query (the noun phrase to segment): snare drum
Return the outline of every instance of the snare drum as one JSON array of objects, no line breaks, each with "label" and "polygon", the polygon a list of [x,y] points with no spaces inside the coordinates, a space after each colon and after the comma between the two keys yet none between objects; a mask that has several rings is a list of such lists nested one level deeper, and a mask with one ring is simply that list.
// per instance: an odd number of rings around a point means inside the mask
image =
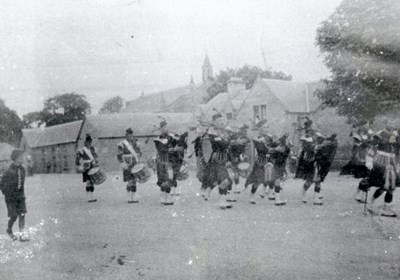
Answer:
[{"label": "snare drum", "polygon": [[239,175],[244,178],[247,178],[250,172],[250,163],[246,162],[242,162],[238,164]]},{"label": "snare drum", "polygon": [[101,170],[100,167],[97,167],[93,168],[88,171],[88,175],[90,176],[92,180],[95,185],[99,185],[106,181],[106,177],[107,179],[106,173]]},{"label": "snare drum", "polygon": [[176,178],[178,181],[182,181],[187,180],[189,176],[186,166],[186,164],[182,164],[182,165],[176,177]]},{"label": "snare drum", "polygon": [[132,174],[137,178],[139,183],[146,183],[149,179],[151,175],[149,170],[144,163],[139,163],[133,167],[131,171]]}]

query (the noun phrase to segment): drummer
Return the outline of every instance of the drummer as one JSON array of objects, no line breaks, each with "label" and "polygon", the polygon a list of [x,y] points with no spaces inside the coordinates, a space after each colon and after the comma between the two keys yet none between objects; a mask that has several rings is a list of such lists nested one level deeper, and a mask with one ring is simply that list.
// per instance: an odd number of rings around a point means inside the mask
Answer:
[{"label": "drummer", "polygon": [[83,183],[87,182],[86,183],[86,191],[88,202],[95,202],[98,200],[93,198],[94,188],[94,181],[88,173],[91,168],[98,166],[97,155],[95,149],[92,145],[92,138],[90,134],[87,134],[84,143],[84,147],[80,148],[77,152],[75,161],[78,172],[82,172]]},{"label": "drummer", "polygon": [[133,130],[130,128],[126,129],[125,139],[117,145],[118,149],[117,159],[121,163],[123,171],[123,181],[128,183],[126,189],[128,193],[128,203],[138,203],[139,199],[136,193],[137,189],[137,179],[131,171],[134,166],[138,163],[142,153],[139,147],[139,142],[133,136]]},{"label": "drummer", "polygon": [[248,160],[248,158],[245,154],[247,146],[250,144],[250,140],[247,136],[247,131],[249,126],[245,124],[241,127],[240,127],[238,132],[234,134],[229,149],[232,165],[232,169],[234,173],[234,184],[231,191],[229,193],[229,197],[227,201],[230,202],[237,202],[237,195],[240,194],[239,181],[240,183],[239,169],[238,167],[240,163]]}]

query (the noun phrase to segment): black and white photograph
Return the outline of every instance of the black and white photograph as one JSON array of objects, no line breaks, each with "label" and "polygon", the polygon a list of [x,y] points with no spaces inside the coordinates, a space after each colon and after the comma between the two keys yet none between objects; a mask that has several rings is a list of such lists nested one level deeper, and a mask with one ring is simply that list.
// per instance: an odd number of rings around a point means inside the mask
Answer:
[{"label": "black and white photograph", "polygon": [[24,0],[1,0],[0,8],[0,279],[59,280],[156,279],[209,280],[260,279],[299,280],[381,280],[400,279],[400,194],[396,189],[400,183],[400,1],[396,0]]}]

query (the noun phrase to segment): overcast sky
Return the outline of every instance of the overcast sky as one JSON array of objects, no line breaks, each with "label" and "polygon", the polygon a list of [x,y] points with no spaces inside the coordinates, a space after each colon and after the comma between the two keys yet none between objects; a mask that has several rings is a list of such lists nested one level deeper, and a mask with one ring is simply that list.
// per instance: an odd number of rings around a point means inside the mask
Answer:
[{"label": "overcast sky", "polygon": [[106,99],[119,95],[128,100],[133,99],[143,91],[147,93],[188,84],[192,73],[196,83],[201,83],[201,65],[207,51],[215,72],[228,67],[236,68],[248,64],[264,67],[261,51],[261,44],[265,50],[268,67],[293,75],[295,81],[313,81],[329,75],[315,46],[316,27],[333,12],[342,0],[107,0],[2,0],[0,4],[0,98],[5,99],[6,105],[21,115],[42,109],[44,100],[52,95],[73,92],[86,95],[95,114]]}]

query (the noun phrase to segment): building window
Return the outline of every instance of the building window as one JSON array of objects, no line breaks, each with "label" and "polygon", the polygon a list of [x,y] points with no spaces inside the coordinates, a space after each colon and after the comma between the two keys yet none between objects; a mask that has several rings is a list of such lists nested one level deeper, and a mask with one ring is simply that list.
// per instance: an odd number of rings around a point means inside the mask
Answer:
[{"label": "building window", "polygon": [[68,156],[65,155],[64,158],[64,170],[68,170],[69,169],[68,162]]},{"label": "building window", "polygon": [[233,116],[233,114],[232,113],[228,113],[226,114],[228,122],[230,120],[232,120]]},{"label": "building window", "polygon": [[56,158],[54,155],[53,160],[53,171],[54,173],[58,171],[57,170]]},{"label": "building window", "polygon": [[253,117],[256,124],[259,120],[260,122],[260,111],[259,107],[261,106],[258,105],[254,105],[253,108],[253,112],[254,114]]},{"label": "building window", "polygon": [[267,114],[265,113],[267,113],[267,109],[266,105],[261,105],[261,114],[260,118],[263,120],[267,118]]}]

